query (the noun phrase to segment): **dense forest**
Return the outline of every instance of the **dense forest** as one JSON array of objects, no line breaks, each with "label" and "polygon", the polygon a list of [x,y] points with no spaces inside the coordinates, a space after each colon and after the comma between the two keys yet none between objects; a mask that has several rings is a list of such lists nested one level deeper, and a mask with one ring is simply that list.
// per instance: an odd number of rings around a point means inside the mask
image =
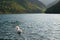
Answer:
[{"label": "dense forest", "polygon": [[6,14],[11,13],[40,13],[45,11],[46,10],[46,6],[41,2],[37,0],[0,0],[0,13],[4,13],[2,14],[8,13]]},{"label": "dense forest", "polygon": [[59,2],[46,10],[46,13],[60,13],[60,0]]}]

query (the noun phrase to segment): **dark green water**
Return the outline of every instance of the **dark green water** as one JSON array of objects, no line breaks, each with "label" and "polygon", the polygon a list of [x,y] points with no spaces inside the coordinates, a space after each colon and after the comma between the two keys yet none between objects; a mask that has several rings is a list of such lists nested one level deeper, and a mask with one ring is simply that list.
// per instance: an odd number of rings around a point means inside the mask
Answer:
[{"label": "dark green water", "polygon": [[[59,20],[60,16],[60,15],[54,14],[1,14],[0,17],[0,39],[3,39],[1,38],[6,39],[19,40],[60,40],[60,18]],[[24,31],[20,34],[22,35],[18,35],[15,29],[15,27],[16,25],[20,26],[20,28]]]}]

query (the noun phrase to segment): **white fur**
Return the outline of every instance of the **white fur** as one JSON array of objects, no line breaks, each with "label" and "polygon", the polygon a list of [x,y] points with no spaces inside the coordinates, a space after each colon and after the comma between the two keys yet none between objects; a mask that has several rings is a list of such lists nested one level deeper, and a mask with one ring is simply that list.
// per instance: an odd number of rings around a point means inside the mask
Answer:
[{"label": "white fur", "polygon": [[22,32],[21,28],[18,26],[16,26],[17,33],[18,32]]}]

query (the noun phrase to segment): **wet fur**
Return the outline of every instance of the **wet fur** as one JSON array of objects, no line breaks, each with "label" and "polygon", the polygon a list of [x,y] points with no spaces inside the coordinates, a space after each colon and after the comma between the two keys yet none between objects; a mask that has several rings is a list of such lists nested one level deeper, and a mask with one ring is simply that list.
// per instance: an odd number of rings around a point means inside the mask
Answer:
[{"label": "wet fur", "polygon": [[21,34],[22,30],[18,27],[20,26],[16,26],[17,33],[20,34]]}]

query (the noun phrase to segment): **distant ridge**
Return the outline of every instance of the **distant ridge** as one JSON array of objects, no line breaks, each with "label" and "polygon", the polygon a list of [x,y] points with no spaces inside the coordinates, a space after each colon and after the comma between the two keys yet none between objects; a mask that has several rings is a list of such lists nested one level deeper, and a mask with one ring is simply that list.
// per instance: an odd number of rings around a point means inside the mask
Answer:
[{"label": "distant ridge", "polygon": [[37,0],[0,0],[0,13],[9,13],[7,14],[12,13],[39,13],[44,12],[46,6],[41,2]]},{"label": "distant ridge", "polygon": [[45,6],[41,1],[37,0],[27,0],[30,2],[39,6],[39,7],[44,8]]},{"label": "distant ridge", "polygon": [[59,0],[55,0],[57,1],[54,1],[48,5],[47,4],[47,8],[49,8],[53,6],[59,2]]},{"label": "distant ridge", "polygon": [[60,14],[60,0],[59,2],[46,10],[45,13],[55,13],[53,14],[58,13]]}]

